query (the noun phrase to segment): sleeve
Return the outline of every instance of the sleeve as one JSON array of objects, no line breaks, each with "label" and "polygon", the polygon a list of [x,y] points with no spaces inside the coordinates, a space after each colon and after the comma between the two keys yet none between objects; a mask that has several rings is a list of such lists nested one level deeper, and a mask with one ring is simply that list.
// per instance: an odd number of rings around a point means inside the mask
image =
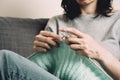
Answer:
[{"label": "sleeve", "polygon": [[[117,20],[115,25],[117,26],[116,31],[117,40],[119,45],[119,52],[120,50],[120,19]],[[118,53],[119,55],[119,62],[120,60],[120,52]]]},{"label": "sleeve", "polygon": [[52,31],[52,32],[57,33],[58,23],[56,17],[52,17],[48,22],[45,28],[45,30],[48,30],[49,27]]},{"label": "sleeve", "polygon": [[[119,24],[119,28],[117,32],[117,35],[119,43],[119,52],[120,50],[120,26]],[[119,53],[119,58],[120,56],[120,51]],[[119,60],[120,62],[120,57]]]}]

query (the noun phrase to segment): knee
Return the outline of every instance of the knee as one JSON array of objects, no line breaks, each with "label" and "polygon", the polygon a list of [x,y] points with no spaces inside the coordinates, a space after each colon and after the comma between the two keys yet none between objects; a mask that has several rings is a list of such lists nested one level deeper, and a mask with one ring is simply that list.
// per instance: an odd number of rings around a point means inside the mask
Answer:
[{"label": "knee", "polygon": [[10,51],[8,50],[2,49],[4,50],[0,50],[0,53],[6,53]]},{"label": "knee", "polygon": [[10,53],[12,51],[6,50],[0,50],[0,55],[2,55]]},{"label": "knee", "polygon": [[0,50],[0,57],[12,56],[16,54],[15,53],[11,51],[7,50]]},{"label": "knee", "polygon": [[9,50],[0,50],[0,55],[4,55],[9,53]]}]

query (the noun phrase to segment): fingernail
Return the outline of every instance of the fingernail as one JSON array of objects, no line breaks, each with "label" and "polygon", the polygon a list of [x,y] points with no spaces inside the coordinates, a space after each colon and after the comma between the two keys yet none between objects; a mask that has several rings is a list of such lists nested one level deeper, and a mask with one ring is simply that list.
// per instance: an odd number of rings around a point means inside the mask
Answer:
[{"label": "fingernail", "polygon": [[61,43],[63,39],[62,40],[62,36],[60,39]]},{"label": "fingernail", "polygon": [[56,47],[60,47],[60,43],[58,42],[56,42]]},{"label": "fingernail", "polygon": [[50,50],[52,48],[50,47],[46,50]]},{"label": "fingernail", "polygon": [[43,52],[46,52],[48,50],[44,49]]}]

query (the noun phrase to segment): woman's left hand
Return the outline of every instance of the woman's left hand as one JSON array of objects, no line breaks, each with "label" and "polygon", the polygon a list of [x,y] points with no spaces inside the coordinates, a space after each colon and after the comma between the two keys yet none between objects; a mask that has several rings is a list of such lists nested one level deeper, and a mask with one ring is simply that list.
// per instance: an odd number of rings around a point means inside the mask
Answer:
[{"label": "woman's left hand", "polygon": [[99,61],[101,54],[103,57],[103,54],[104,56],[107,51],[98,44],[92,37],[87,34],[81,32],[74,28],[68,28],[64,29],[61,29],[59,30],[64,32],[65,31],[72,33],[70,34],[74,34],[71,36],[67,36],[66,39],[67,43],[69,44],[72,49],[76,51],[76,53],[86,56],[90,58],[98,59]]}]

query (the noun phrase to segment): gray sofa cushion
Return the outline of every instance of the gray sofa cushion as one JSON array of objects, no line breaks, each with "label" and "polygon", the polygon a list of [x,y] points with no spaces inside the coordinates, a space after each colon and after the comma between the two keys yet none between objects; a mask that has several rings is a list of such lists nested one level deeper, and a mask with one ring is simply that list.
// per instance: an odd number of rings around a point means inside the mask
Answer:
[{"label": "gray sofa cushion", "polygon": [[49,19],[30,19],[16,18],[4,17],[0,17],[0,49],[5,49],[13,51],[25,57],[29,56],[30,55],[34,52],[33,47],[34,36],[39,33],[40,30],[43,30],[48,20]]}]

